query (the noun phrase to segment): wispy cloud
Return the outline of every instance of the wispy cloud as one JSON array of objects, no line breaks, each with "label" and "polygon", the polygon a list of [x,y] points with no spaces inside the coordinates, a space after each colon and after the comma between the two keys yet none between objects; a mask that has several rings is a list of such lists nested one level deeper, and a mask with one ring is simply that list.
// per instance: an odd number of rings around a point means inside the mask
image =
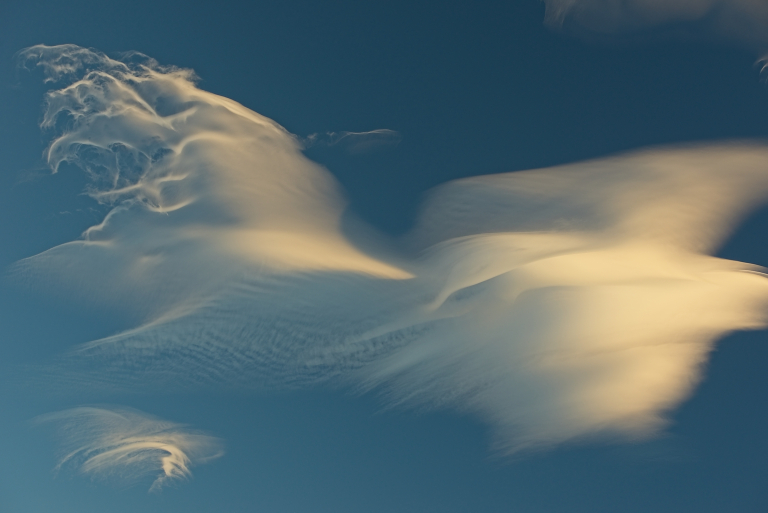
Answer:
[{"label": "wispy cloud", "polygon": [[402,138],[399,132],[387,129],[377,129],[372,131],[362,132],[350,132],[346,131],[338,132],[314,133],[301,140],[306,148],[321,146],[336,146],[344,148],[348,152],[354,154],[364,153],[389,147],[397,146],[401,142]]},{"label": "wispy cloud", "polygon": [[546,22],[550,27],[572,29],[586,33],[609,35],[628,35],[664,31],[681,31],[714,37],[742,45],[762,55],[768,54],[768,4],[763,0],[672,0],[668,1],[650,0],[543,0],[546,5]]},{"label": "wispy cloud", "polygon": [[[456,408],[483,416],[495,429],[500,450],[511,451],[554,444],[599,433],[635,437],[653,434],[664,425],[664,414],[690,392],[715,341],[730,331],[765,326],[768,282],[757,266],[710,257],[742,217],[768,197],[768,147],[755,142],[650,150],[557,168],[472,178],[449,183],[432,192],[413,231],[397,246],[362,244],[376,235],[364,226],[340,229],[346,200],[330,173],[305,158],[297,139],[280,126],[232,101],[196,88],[189,72],[146,65],[119,65],[100,54],[87,55],[79,79],[49,93],[44,124],[61,130],[46,154],[53,170],[63,161],[77,163],[92,176],[91,196],[114,207],[102,223],[87,230],[84,237],[18,263],[13,271],[18,278],[144,315],[145,322],[136,328],[77,348],[52,369],[56,379],[78,384],[167,390],[181,386],[294,386],[332,380],[364,390],[377,389],[395,404]],[[21,55],[42,65],[79,59],[72,47],[34,47]]]},{"label": "wispy cloud", "polygon": [[37,421],[43,423],[55,423],[61,438],[63,453],[57,469],[69,467],[98,479],[114,479],[124,482],[131,482],[147,474],[159,474],[151,486],[150,491],[159,491],[164,485],[191,477],[191,467],[206,462],[223,455],[221,440],[214,437],[193,431],[182,425],[158,419],[142,412],[126,408],[112,408],[81,407],[37,417]]}]

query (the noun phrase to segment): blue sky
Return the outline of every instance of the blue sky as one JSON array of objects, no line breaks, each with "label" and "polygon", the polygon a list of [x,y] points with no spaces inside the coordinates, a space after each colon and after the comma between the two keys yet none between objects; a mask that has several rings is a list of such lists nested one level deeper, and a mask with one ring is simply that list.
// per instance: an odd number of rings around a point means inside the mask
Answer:
[{"label": "blue sky", "polygon": [[[369,512],[765,511],[766,506],[766,331],[720,333],[746,326],[761,313],[759,301],[739,295],[761,279],[675,296],[647,281],[642,302],[631,288],[614,297],[588,279],[570,296],[550,292],[566,285],[549,270],[540,295],[507,310],[488,299],[506,286],[513,245],[572,247],[584,244],[658,274],[656,245],[644,244],[647,227],[665,231],[664,248],[682,249],[690,258],[664,260],[678,272],[697,272],[701,254],[768,267],[762,167],[766,155],[760,146],[728,146],[726,140],[759,140],[768,134],[768,94],[754,63],[764,50],[758,10],[739,31],[733,22],[754,5],[745,0],[720,3],[722,16],[688,24],[683,11],[590,18],[590,1],[566,16],[562,30],[544,25],[545,5],[533,0],[475,5],[468,2],[295,2],[215,3],[145,2],[117,5],[10,0],[0,7],[0,266],[7,270],[0,287],[0,446],[0,510],[12,512],[164,511]],[[173,101],[194,98],[202,118],[171,134],[147,123],[134,136],[125,131],[135,118],[106,117],[106,124],[68,125],[62,119],[42,130],[44,94],[64,88],[81,74],[48,84],[34,58],[21,70],[18,51],[37,45],[73,44],[137,63],[120,52],[138,51],[165,65],[195,70],[199,91],[160,67],[152,80]],[[543,373],[488,336],[488,326],[550,345],[549,327],[588,329],[599,324],[580,304],[597,305],[621,326],[604,338],[632,345],[626,333],[647,332],[653,341],[692,334],[668,330],[652,308],[672,309],[684,329],[711,320],[719,340],[698,362],[696,355],[661,355],[676,371],[668,381],[630,380],[636,362],[642,375],[666,376],[653,361],[635,357],[614,362],[617,376],[570,404],[560,384],[563,375]],[[55,175],[41,156],[52,140],[67,132],[87,140],[114,137],[148,155],[151,135],[169,148],[191,133],[228,144],[156,160],[138,195],[114,195],[114,184],[95,181],[66,161]],[[646,176],[647,161],[635,154],[603,164],[569,166],[545,188],[534,188],[543,203],[515,196],[498,212],[487,205],[505,185],[494,177],[428,192],[452,180],[582,162],[655,146],[706,143],[686,153],[684,164],[705,170],[689,180],[674,156],[649,157],[660,172]],[[113,224],[88,236],[117,248],[107,257],[89,245],[67,246],[20,269],[18,261],[75,240],[122,204]],[[147,493],[165,472],[158,466],[171,445],[190,460],[172,460],[185,479],[168,479]],[[454,278],[468,261],[502,269],[492,276]],[[485,234],[562,233],[574,239],[476,238]],[[146,257],[159,257],[158,269],[133,280],[128,270]],[[720,243],[693,250],[688,237],[721,230]],[[618,238],[634,249],[622,254],[610,227],[638,218]],[[234,101],[264,117],[235,113],[206,91]],[[80,358],[63,356],[87,343],[115,335]],[[269,360],[260,352],[268,333],[276,333]],[[122,71],[103,56],[90,69]],[[180,190],[162,189],[165,178],[182,176]],[[359,350],[337,343],[335,336],[361,342]],[[576,228],[551,230],[554,216]],[[476,310],[461,311],[464,291]],[[349,208],[332,189],[336,180]],[[249,355],[251,366],[230,355]]]}]

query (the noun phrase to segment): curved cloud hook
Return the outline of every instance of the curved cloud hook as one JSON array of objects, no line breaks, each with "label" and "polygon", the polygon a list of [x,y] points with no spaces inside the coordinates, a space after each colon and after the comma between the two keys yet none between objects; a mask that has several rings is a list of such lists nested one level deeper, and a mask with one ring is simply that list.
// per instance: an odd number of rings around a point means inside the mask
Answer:
[{"label": "curved cloud hook", "polygon": [[38,417],[37,422],[56,423],[62,439],[63,455],[56,468],[72,467],[95,478],[115,478],[126,481],[130,481],[143,475],[159,473],[149,491],[157,491],[170,482],[191,478],[191,467],[224,455],[220,439],[204,434],[195,432],[182,425],[158,419],[137,410],[122,408],[79,407]]}]

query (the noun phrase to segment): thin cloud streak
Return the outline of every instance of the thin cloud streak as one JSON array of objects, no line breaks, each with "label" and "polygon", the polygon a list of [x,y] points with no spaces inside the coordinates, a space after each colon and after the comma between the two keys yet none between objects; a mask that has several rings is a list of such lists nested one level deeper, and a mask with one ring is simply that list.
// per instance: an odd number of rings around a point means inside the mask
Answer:
[{"label": "thin cloud streak", "polygon": [[390,147],[396,146],[401,142],[402,138],[401,134],[396,131],[388,129],[378,129],[365,132],[352,132],[344,131],[340,132],[314,133],[301,140],[302,144],[307,148],[322,146],[332,147],[337,146],[344,148],[348,153],[355,154],[365,153]]},{"label": "thin cloud streak", "polygon": [[192,475],[191,467],[223,456],[223,446],[220,440],[214,437],[192,431],[185,426],[158,419],[142,412],[126,408],[113,408],[79,407],[41,416],[36,419],[38,423],[53,423],[57,426],[63,449],[63,456],[55,469],[72,468],[97,479],[112,479],[130,483],[147,474],[159,474],[150,487],[150,491],[157,491],[172,482],[189,479]]},{"label": "thin cloud streak", "polygon": [[126,65],[92,52],[84,59],[80,48],[36,46],[20,54],[60,78],[59,62],[81,70],[78,79],[48,94],[45,124],[60,131],[46,154],[54,171],[64,162],[77,163],[92,177],[90,196],[114,207],[104,221],[76,240],[20,262],[11,271],[16,280],[134,313],[145,320],[137,328],[80,346],[45,370],[44,382],[83,388],[172,390],[193,387],[284,387],[331,383],[380,392],[389,403],[431,408],[450,407],[481,416],[494,428],[498,450],[509,453],[602,434],[631,438],[651,436],[665,425],[665,414],[692,391],[714,342],[732,330],[764,328],[767,318],[768,282],[758,266],[711,257],[742,218],[768,197],[767,146],[754,142],[658,149],[554,168],[471,178],[448,183],[431,192],[413,229],[398,245],[370,244],[378,235],[360,221],[341,229],[346,203],[340,188],[329,172],[305,158],[298,140],[279,125],[233,101],[196,88],[189,71],[160,67],[151,61]]}]

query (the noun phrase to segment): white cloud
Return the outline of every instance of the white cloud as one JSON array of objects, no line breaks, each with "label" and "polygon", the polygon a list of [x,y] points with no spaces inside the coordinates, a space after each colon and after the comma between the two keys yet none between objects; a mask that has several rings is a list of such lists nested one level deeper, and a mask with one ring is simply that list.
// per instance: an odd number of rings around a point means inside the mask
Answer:
[{"label": "white cloud", "polygon": [[214,437],[193,431],[185,426],[155,418],[142,412],[126,408],[113,408],[80,407],[38,417],[38,422],[55,423],[61,436],[63,454],[57,468],[71,467],[98,479],[114,479],[125,482],[131,482],[147,474],[159,474],[151,486],[150,491],[156,491],[173,481],[188,479],[191,475],[191,467],[219,457],[223,454],[221,441]]},{"label": "white cloud", "polygon": [[[408,259],[399,247],[366,243],[376,235],[361,224],[341,232],[344,197],[330,173],[303,157],[297,139],[275,123],[226,98],[195,88],[188,72],[152,67],[121,67],[104,56],[87,57],[83,78],[50,94],[45,123],[54,127],[62,114],[71,120],[47,152],[52,169],[64,161],[79,163],[93,177],[91,196],[115,206],[108,217],[77,240],[18,263],[16,277],[142,314],[146,321],[135,329],[80,346],[57,365],[51,378],[85,386],[167,389],[192,386],[293,386],[331,380],[383,392],[391,402],[433,407],[449,406],[480,415],[494,427],[500,450],[513,451],[604,433],[633,437],[651,435],[664,425],[664,414],[689,394],[716,339],[733,330],[764,327],[768,302],[768,282],[756,266],[709,257],[742,217],[768,196],[768,148],[755,142],[652,150],[556,168],[472,178],[446,184],[432,192],[413,231],[402,242],[422,256]],[[58,63],[72,47],[36,47],[22,55]]]}]

